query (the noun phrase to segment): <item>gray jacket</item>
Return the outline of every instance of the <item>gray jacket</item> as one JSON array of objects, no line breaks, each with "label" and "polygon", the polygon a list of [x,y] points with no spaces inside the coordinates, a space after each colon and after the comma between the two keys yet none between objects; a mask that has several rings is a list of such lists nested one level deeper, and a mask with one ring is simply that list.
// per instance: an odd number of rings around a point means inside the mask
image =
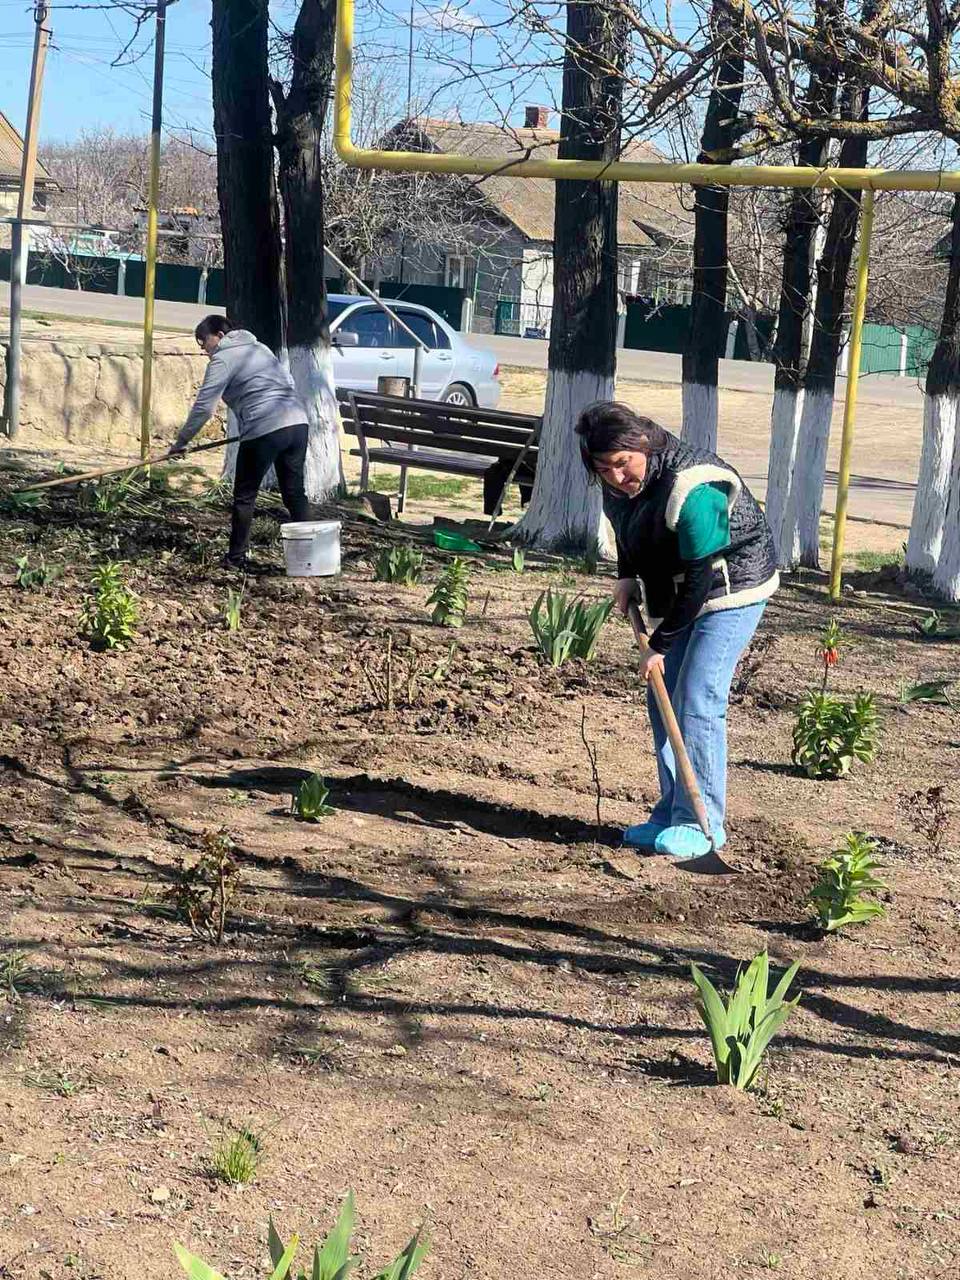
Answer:
[{"label": "gray jacket", "polygon": [[201,387],[184,425],[176,439],[176,447],[184,447],[212,416],[221,397],[236,416],[240,441],[249,441],[287,426],[308,423],[307,412],[297,393],[290,373],[264,344],[259,343],[252,332],[237,328],[225,334],[210,361]]}]

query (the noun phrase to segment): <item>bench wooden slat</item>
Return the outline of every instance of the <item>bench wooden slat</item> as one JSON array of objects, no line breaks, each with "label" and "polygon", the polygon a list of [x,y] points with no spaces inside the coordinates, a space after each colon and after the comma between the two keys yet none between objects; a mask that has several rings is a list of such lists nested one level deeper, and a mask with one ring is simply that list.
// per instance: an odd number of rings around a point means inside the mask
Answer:
[{"label": "bench wooden slat", "polygon": [[428,451],[439,449],[462,454],[478,454],[492,458],[513,459],[520,451],[520,445],[511,443],[446,435],[431,431],[419,431],[412,428],[401,428],[362,423],[364,436],[405,445],[421,446]]},{"label": "bench wooden slat", "polygon": [[[472,446],[472,442],[495,442],[519,450],[528,441],[532,423],[525,431],[520,432],[513,428],[492,427],[487,425],[447,422],[442,419],[424,420],[420,415],[408,414],[400,410],[380,411],[369,417],[364,413],[360,412],[360,424],[366,436],[386,438],[380,435],[381,428],[390,427],[400,431],[414,433],[427,441],[442,436],[450,438],[461,438]],[[356,434],[356,422],[344,422],[344,429],[351,434]],[[464,451],[471,451],[465,444]]]},{"label": "bench wooden slat", "polygon": [[[481,478],[496,463],[488,460],[472,459],[461,456],[433,454],[422,451],[379,449],[369,449],[367,457],[372,462],[384,462],[396,465],[410,466],[453,474],[474,475]],[[351,450],[351,456],[362,456],[362,450]]]},{"label": "bench wooden slat", "polygon": [[[539,426],[541,420],[531,416],[521,426],[500,423],[492,420],[458,419],[441,414],[424,414],[410,407],[412,402],[405,403],[398,401],[388,407],[376,407],[357,405],[358,416],[362,425],[372,434],[376,424],[383,423],[399,426],[415,425],[424,430],[442,429],[446,434],[461,434],[474,438],[497,439],[506,442],[525,443],[532,429]],[[354,423],[353,413],[349,409],[340,413],[346,429],[352,430]]]},{"label": "bench wooden slat", "polygon": [[370,392],[346,392],[338,389],[338,400],[342,403],[347,402],[347,394],[351,395],[359,408],[394,409],[400,404],[425,416],[437,416],[445,421],[486,422],[496,425],[517,427],[528,432],[539,419],[539,415],[522,414],[511,411],[460,406],[432,400],[406,399],[381,395]]}]

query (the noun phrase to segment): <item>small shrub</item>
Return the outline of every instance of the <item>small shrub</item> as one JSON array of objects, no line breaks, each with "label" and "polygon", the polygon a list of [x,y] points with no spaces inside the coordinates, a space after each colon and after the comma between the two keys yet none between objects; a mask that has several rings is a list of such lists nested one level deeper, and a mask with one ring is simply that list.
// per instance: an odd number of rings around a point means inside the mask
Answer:
[{"label": "small shrub", "polygon": [[699,991],[697,1009],[710,1035],[718,1083],[747,1091],[754,1083],[767,1046],[786,1021],[800,997],[787,1001],[785,997],[800,965],[797,961],[786,971],[772,994],[768,996],[769,964],[767,952],[763,951],[755,957],[745,971],[738,969],[734,991],[725,1002],[718,991],[695,964],[691,966],[692,977]]},{"label": "small shrub", "polygon": [[564,593],[549,589],[541,593],[528,615],[532,631],[539,650],[553,666],[558,666],[571,657],[589,660],[593,657],[600,630],[612,611],[614,603],[612,599],[588,605],[580,598],[569,599]]},{"label": "small shrub", "polygon": [[295,816],[304,821],[315,822],[321,817],[328,816],[334,812],[334,808],[326,803],[329,791],[324,779],[319,773],[315,773],[302,781],[298,790],[293,796],[291,802],[291,809]]},{"label": "small shrub", "polygon": [[263,1156],[263,1147],[262,1138],[251,1129],[244,1127],[237,1130],[231,1135],[223,1134],[214,1150],[211,1162],[211,1170],[220,1180],[234,1186],[247,1185],[254,1180]]},{"label": "small shrub", "polygon": [[39,566],[35,568],[30,566],[28,554],[15,560],[16,570],[16,585],[24,590],[42,590],[56,580],[62,574],[62,568],[55,566],[47,566],[41,554]]},{"label": "small shrub", "polygon": [[844,837],[843,845],[818,867],[819,877],[810,894],[810,903],[816,909],[821,927],[829,933],[849,924],[861,923],[885,915],[885,908],[881,903],[863,898],[863,894],[886,889],[886,884],[871,873],[879,866],[874,856],[876,849],[875,842],[860,834],[850,833]]},{"label": "small shrub", "polygon": [[239,590],[228,588],[223,618],[225,629],[232,633],[241,630],[241,615],[242,603],[246,584],[242,584]]},{"label": "small shrub", "polygon": [[468,602],[469,567],[461,557],[455,557],[442,574],[427,602],[433,606],[432,620],[439,625],[458,628],[462,625]]},{"label": "small shrub", "polygon": [[800,705],[798,717],[793,733],[793,762],[805,770],[809,777],[819,779],[837,779],[846,775],[855,759],[869,763],[875,756],[877,716],[873,696],[865,693],[858,694],[852,703],[822,691],[808,693]]},{"label": "small shrub", "polygon": [[382,549],[377,557],[374,566],[374,580],[410,586],[415,585],[420,581],[423,568],[423,554],[411,545],[405,544]]},{"label": "small shrub", "polygon": [[234,843],[224,828],[218,832],[206,831],[202,837],[203,852],[193,867],[186,867],[182,858],[177,860],[176,880],[162,893],[162,899],[173,904],[180,918],[186,921],[196,933],[218,944],[223,943],[226,918],[230,904],[240,884],[240,872],[233,857]]},{"label": "small shrub", "polygon": [[[285,1246],[271,1218],[268,1229],[268,1245],[272,1269],[268,1280],[345,1280],[359,1259],[350,1252],[350,1243],[355,1223],[354,1197],[351,1190],[343,1203],[335,1226],[320,1245],[314,1246],[309,1275],[303,1269],[293,1270],[300,1238],[296,1236]],[[416,1273],[427,1250],[427,1242],[421,1241],[419,1230],[394,1260],[378,1272],[372,1280],[409,1280]],[[208,1265],[178,1245],[174,1245],[179,1262],[191,1280],[223,1280]]]},{"label": "small shrub", "polygon": [[133,638],[138,618],[138,606],[135,594],[122,583],[119,563],[108,561],[96,569],[91,585],[91,594],[83,603],[81,615],[81,628],[95,648],[105,649],[123,648]]}]

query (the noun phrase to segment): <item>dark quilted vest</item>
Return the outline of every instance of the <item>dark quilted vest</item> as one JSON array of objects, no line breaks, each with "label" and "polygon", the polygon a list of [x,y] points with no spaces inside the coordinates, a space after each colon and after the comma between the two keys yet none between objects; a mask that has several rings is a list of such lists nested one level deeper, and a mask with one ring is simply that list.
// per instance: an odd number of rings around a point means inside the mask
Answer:
[{"label": "dark quilted vest", "polygon": [[642,579],[648,612],[653,616],[665,616],[675,593],[677,580],[684,575],[676,531],[668,527],[667,512],[675,484],[682,472],[705,465],[715,467],[739,481],[742,487],[730,515],[730,547],[715,558],[716,567],[710,600],[751,591],[768,582],[776,574],[777,564],[773,538],[760,506],[733,468],[709,451],[692,448],[668,432],[668,444],[663,453],[649,457],[647,478],[641,492],[632,499],[604,488],[603,506],[615,532],[618,552],[618,576]]}]

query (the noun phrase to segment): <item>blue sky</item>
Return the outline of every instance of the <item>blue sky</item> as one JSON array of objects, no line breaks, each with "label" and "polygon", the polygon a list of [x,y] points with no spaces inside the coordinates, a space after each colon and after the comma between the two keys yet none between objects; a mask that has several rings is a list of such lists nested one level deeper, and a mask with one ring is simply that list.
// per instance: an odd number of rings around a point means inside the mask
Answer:
[{"label": "blue sky", "polygon": [[[84,128],[111,126],[119,132],[145,132],[149,126],[153,62],[151,22],[146,24],[134,48],[145,56],[118,67],[111,66],[134,29],[133,20],[121,10],[69,7],[73,4],[103,4],[105,0],[53,0],[51,11],[52,35],[43,97],[41,139],[69,140]],[[485,32],[482,25],[504,15],[498,0],[414,0],[416,48],[413,75],[422,95],[430,85],[439,90],[430,103],[435,114],[458,108],[465,119],[495,119],[499,108],[509,107],[509,119],[519,124],[524,102],[551,101],[551,81],[531,72],[521,76],[495,75],[491,68],[500,61],[496,39]],[[209,0],[179,0],[168,9],[164,109],[165,128],[175,132],[211,133]],[[21,131],[25,116],[34,25],[28,0],[0,0],[0,108]],[[399,103],[405,96],[410,0],[378,0],[378,12],[363,8],[364,0],[358,0],[357,53],[377,65],[396,84]],[[425,55],[428,45],[442,62],[445,51],[452,58],[461,58],[471,44],[478,74],[468,82]],[[296,10],[294,0],[274,0],[270,13],[279,27],[289,27]],[[535,63],[537,51],[529,47],[518,56],[524,63]]]}]

